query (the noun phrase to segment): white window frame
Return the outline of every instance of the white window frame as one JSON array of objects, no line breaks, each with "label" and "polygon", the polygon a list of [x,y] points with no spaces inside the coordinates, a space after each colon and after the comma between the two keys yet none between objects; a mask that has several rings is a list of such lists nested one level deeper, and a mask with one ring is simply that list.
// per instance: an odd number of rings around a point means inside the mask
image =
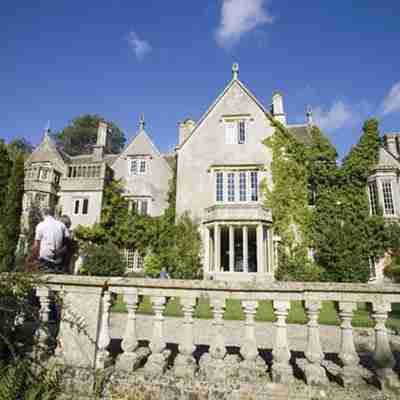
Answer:
[{"label": "white window frame", "polygon": [[[129,210],[132,211],[134,207],[135,209],[137,214],[140,215],[144,215],[151,216],[151,210],[152,198],[148,197],[130,197],[129,199],[128,197]],[[143,204],[145,201],[147,204],[147,212],[146,214],[142,214],[142,210]]]},{"label": "white window frame", "polygon": [[379,211],[379,199],[378,184],[376,180],[375,180],[368,182],[368,191],[370,210],[370,215],[377,215]]},{"label": "white window frame", "polygon": [[[383,210],[384,216],[388,217],[392,217],[396,216],[396,210],[393,193],[394,195],[393,186],[393,181],[390,179],[383,179],[381,182],[382,197],[383,205]],[[386,191],[390,195],[390,199],[385,199],[385,195]],[[390,192],[385,189],[386,185],[389,185]],[[391,203],[391,207],[387,207],[387,203],[389,205],[390,202]],[[389,208],[394,212],[389,213],[386,211],[390,211]]]},{"label": "white window frame", "polygon": [[[136,157],[134,158],[129,158],[128,169],[129,167],[129,176],[133,176],[146,175],[148,171],[148,162],[149,158],[145,157]],[[134,163],[136,163],[136,167],[134,169],[133,166]]]},{"label": "white window frame", "polygon": [[[79,198],[73,198],[72,211],[72,215],[77,216],[85,216],[89,215],[89,198],[87,197],[81,197]],[[87,206],[86,213],[83,213],[85,201],[86,201]],[[78,210],[76,206],[76,205],[78,204]]]},{"label": "white window frame", "polygon": [[[215,204],[236,204],[240,203],[245,204],[254,204],[259,203],[260,199],[259,191],[260,181],[259,169],[230,169],[215,169],[214,174],[214,194]],[[253,197],[252,183],[251,181],[252,173],[256,173],[257,177],[256,200],[253,200],[254,196]],[[229,181],[228,177],[232,172],[234,175],[233,185],[234,191],[234,199],[230,196],[229,187]],[[245,201],[241,195],[243,194],[240,177],[244,173],[245,175]],[[220,173],[222,177],[220,183],[222,186],[222,198],[218,196],[220,187],[218,184],[218,177]]]},{"label": "white window frame", "polygon": [[[230,145],[234,144],[238,145],[242,145],[247,143],[247,139],[248,123],[249,118],[228,118],[224,120],[225,140],[225,144]],[[241,138],[241,126],[244,130],[243,132],[244,136],[245,137]]]}]

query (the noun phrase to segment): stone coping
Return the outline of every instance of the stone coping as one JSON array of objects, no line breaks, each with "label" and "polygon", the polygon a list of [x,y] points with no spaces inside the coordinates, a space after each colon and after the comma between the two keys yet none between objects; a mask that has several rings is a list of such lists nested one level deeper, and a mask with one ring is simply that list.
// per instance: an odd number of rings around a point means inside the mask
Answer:
[{"label": "stone coping", "polygon": [[348,283],[303,282],[259,282],[196,280],[161,279],[141,278],[113,277],[100,277],[69,275],[42,275],[41,277],[43,284],[66,286],[108,287],[112,289],[136,288],[185,290],[219,292],[236,292],[285,293],[324,293],[329,297],[329,293],[341,293],[352,294],[363,293],[373,295],[373,294],[400,295],[400,284],[386,284]]}]

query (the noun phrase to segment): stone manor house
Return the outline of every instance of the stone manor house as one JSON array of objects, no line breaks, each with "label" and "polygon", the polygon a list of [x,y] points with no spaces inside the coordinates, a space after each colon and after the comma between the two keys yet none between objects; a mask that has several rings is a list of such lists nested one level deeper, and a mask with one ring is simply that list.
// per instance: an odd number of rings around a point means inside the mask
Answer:
[{"label": "stone manor house", "polygon": [[[122,180],[126,196],[131,207],[135,207],[139,213],[155,216],[161,215],[167,206],[167,194],[175,160],[177,164],[177,187],[176,206],[177,216],[189,210],[191,216],[200,220],[203,248],[202,257],[205,277],[229,280],[272,280],[276,266],[276,237],[271,229],[272,217],[271,210],[264,208],[260,196],[260,184],[264,179],[268,185],[272,185],[271,167],[272,152],[261,142],[275,131],[271,123],[273,117],[287,126],[297,140],[306,144],[311,142],[310,128],[312,121],[311,110],[307,112],[306,122],[301,125],[288,124],[281,93],[273,94],[271,108],[265,108],[249,89],[238,79],[238,65],[234,64],[230,82],[198,121],[189,118],[179,124],[179,141],[173,153],[162,154],[153,143],[145,129],[144,117],[140,117],[139,128],[135,136],[119,155],[107,154],[107,124],[99,123],[97,142],[91,155],[70,156],[55,146],[46,130],[42,141],[26,162],[26,170],[23,220],[27,220],[30,207],[34,200],[43,207],[55,207],[60,213],[69,215],[72,221],[72,229],[78,225],[91,225],[100,219],[103,192],[106,184],[112,177]],[[400,216],[399,176],[400,168],[399,137],[395,134],[385,134],[385,146],[380,149],[379,162],[370,178],[368,190],[370,201],[371,213],[376,213],[380,205],[386,218],[396,218]],[[123,249],[130,270],[140,270],[143,266],[143,258],[133,249]],[[371,260],[371,278],[379,281],[382,277],[382,261],[376,264]]]}]

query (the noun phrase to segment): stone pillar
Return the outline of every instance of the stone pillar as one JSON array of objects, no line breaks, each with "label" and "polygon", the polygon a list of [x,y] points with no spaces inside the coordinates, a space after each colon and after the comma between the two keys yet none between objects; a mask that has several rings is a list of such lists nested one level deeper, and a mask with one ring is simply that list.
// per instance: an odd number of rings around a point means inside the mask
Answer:
[{"label": "stone pillar", "polygon": [[264,270],[263,251],[263,233],[262,229],[263,229],[261,224],[259,224],[256,229],[257,251],[257,273],[262,274],[264,274]]},{"label": "stone pillar", "polygon": [[36,295],[39,299],[40,303],[40,324],[36,333],[39,343],[47,348],[50,343],[49,323],[50,319],[50,310],[51,296],[51,292],[48,288],[44,287],[36,288]]},{"label": "stone pillar", "polygon": [[373,310],[372,317],[376,324],[375,327],[375,349],[373,355],[374,363],[376,368],[376,372],[383,389],[388,388],[399,388],[400,384],[396,374],[394,373],[393,368],[395,365],[395,360],[390,347],[385,323],[388,317],[388,314],[391,310],[391,303],[373,303]]},{"label": "stone pillar", "polygon": [[279,383],[290,383],[293,379],[293,372],[289,362],[291,356],[288,344],[286,319],[290,308],[290,301],[275,301],[274,299],[273,304],[277,321],[275,325],[275,339],[273,351],[272,353],[273,357],[272,373],[273,381]]},{"label": "stone pillar", "polygon": [[179,354],[176,356],[174,370],[176,376],[183,377],[193,377],[196,369],[196,362],[193,356],[193,352],[195,351],[194,336],[193,328],[194,322],[193,317],[193,313],[196,303],[196,297],[183,297],[181,300],[182,307],[184,315],[183,326],[183,334],[181,343],[179,345]]},{"label": "stone pillar", "polygon": [[204,249],[204,272],[207,273],[211,271],[210,264],[210,234],[209,229],[206,225],[204,228],[204,239],[203,243]]},{"label": "stone pillar", "polygon": [[111,339],[110,334],[110,318],[111,296],[109,291],[105,291],[103,295],[101,306],[101,310],[100,327],[98,340],[97,345],[96,365],[96,369],[104,369],[109,365],[111,360],[110,355],[108,349]]},{"label": "stone pillar", "polygon": [[345,386],[350,386],[364,383],[362,376],[363,369],[359,363],[360,360],[355,348],[353,336],[352,321],[353,312],[357,307],[357,303],[347,302],[339,302],[339,314],[341,321],[341,345],[339,355],[339,357],[343,364],[343,368],[339,374],[342,379]]},{"label": "stone pillar", "polygon": [[150,350],[144,346],[136,351],[138,347],[138,343],[136,323],[136,312],[138,305],[139,298],[137,288],[123,288],[122,291],[127,309],[128,313],[126,325],[121,346],[124,353],[119,356],[116,363],[116,368],[124,371],[129,372],[137,368],[141,363],[144,357],[149,355]]},{"label": "stone pillar", "polygon": [[210,300],[210,305],[213,311],[213,317],[214,335],[209,351],[211,356],[215,359],[223,359],[226,354],[226,350],[223,331],[223,317],[225,306],[225,298],[213,297]]},{"label": "stone pillar", "polygon": [[165,308],[166,298],[162,296],[151,296],[151,300],[152,304],[155,314],[153,318],[153,332],[151,341],[149,346],[152,353],[149,358],[145,366],[145,371],[151,374],[159,375],[163,373],[166,369],[167,365],[167,359],[171,351],[166,351],[166,345],[163,334],[163,320],[164,322],[163,312]]},{"label": "stone pillar", "polygon": [[242,228],[243,240],[243,270],[244,272],[248,272],[248,228],[247,226],[243,226]]},{"label": "stone pillar", "polygon": [[220,225],[215,223],[214,228],[214,271],[216,272],[220,272],[220,255],[221,251],[220,244]]},{"label": "stone pillar", "polygon": [[100,321],[102,317],[102,297],[103,287],[105,280],[98,278],[98,286],[65,286],[63,291],[62,302],[62,313],[58,338],[59,347],[56,349],[56,353],[61,363],[75,367],[80,367],[86,369],[95,367],[95,360],[98,347]]},{"label": "stone pillar", "polygon": [[235,246],[234,239],[234,227],[233,225],[229,225],[229,270],[230,272],[234,272],[235,254],[235,249],[234,244]]},{"label": "stone pillar", "polygon": [[328,380],[326,376],[325,371],[321,364],[324,358],[320,341],[318,317],[321,307],[321,301],[310,301],[306,300],[306,312],[309,320],[308,325],[308,336],[305,354],[307,362],[304,366],[304,371],[308,385],[323,385],[328,384]]},{"label": "stone pillar", "polygon": [[242,305],[245,315],[245,338],[244,343],[241,347],[240,352],[244,360],[240,364],[239,374],[245,381],[249,381],[261,374],[265,373],[265,364],[259,355],[256,341],[255,330],[255,323],[254,318],[257,310],[258,302],[256,301],[242,301]]}]

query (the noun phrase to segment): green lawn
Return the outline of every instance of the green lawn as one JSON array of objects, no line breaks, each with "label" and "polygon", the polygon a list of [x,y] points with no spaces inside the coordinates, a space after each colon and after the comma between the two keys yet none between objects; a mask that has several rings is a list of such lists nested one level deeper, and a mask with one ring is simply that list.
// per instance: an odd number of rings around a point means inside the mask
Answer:
[{"label": "green lawn", "polygon": [[[339,317],[334,302],[328,301],[324,301],[322,305],[322,310],[319,317],[319,323],[326,325],[339,325]],[[352,324],[356,327],[373,327],[374,325],[365,303],[359,303],[358,310],[354,313]],[[287,323],[306,324],[307,320],[306,314],[302,303],[298,301],[292,301]],[[244,314],[239,300],[227,300],[224,319],[229,320],[244,320]],[[260,301],[256,316],[256,320],[261,321],[275,321],[275,318],[271,301]],[[212,311],[206,298],[200,298],[194,314],[195,318],[212,318]],[[171,298],[166,307],[165,316],[183,317],[183,313],[180,305],[179,298]],[[387,326],[400,331],[400,304],[394,304],[392,312],[387,322]],[[138,313],[147,314],[153,314],[153,310],[149,298],[145,296],[138,309]],[[118,296],[116,301],[112,308],[111,312],[122,313],[127,312],[122,296]]]}]

